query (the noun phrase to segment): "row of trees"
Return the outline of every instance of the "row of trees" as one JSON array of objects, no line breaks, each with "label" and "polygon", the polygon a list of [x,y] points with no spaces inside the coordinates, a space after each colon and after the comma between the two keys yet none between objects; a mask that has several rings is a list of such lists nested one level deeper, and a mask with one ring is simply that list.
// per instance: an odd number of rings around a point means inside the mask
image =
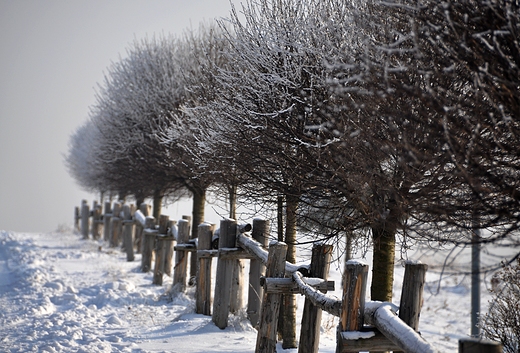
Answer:
[{"label": "row of trees", "polygon": [[[280,209],[280,200],[285,206],[284,240],[289,244],[288,261],[296,261],[297,227],[321,239],[372,235],[374,259],[371,299],[391,301],[396,234],[412,238],[459,243],[472,241],[468,235],[474,227],[493,229],[483,241],[506,239],[516,243],[515,232],[520,224],[520,123],[520,5],[514,0],[410,1],[387,2],[330,0],[246,0],[239,12],[233,7],[229,17],[179,37],[148,38],[133,42],[125,57],[108,69],[86,123],[73,134],[66,162],[72,175],[86,190],[132,196],[139,202],[153,196],[156,216],[163,196],[192,194],[194,227],[204,219],[205,194],[210,187],[229,196],[231,218],[238,197]],[[284,314],[294,315],[294,299],[288,296]],[[295,337],[284,336],[284,348],[295,346]]]}]

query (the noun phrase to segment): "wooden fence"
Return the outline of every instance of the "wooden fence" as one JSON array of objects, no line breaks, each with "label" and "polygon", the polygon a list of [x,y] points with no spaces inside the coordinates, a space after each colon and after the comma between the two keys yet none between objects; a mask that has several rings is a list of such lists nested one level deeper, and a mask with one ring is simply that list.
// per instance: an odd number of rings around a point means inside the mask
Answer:
[{"label": "wooden fence", "polygon": [[[239,225],[234,219],[221,220],[217,238],[214,224],[204,223],[199,225],[197,237],[190,240],[190,217],[185,216],[177,222],[170,221],[168,216],[161,215],[158,221],[149,216],[149,207],[142,204],[139,210],[127,205],[105,203],[105,213],[101,216],[101,207],[95,203],[91,212],[84,200],[81,207],[75,209],[75,225],[85,239],[89,238],[89,217],[92,217],[91,232],[93,239],[100,239],[100,226],[104,225],[104,238],[112,247],[119,246],[126,252],[128,261],[134,261],[134,249],[141,253],[141,268],[142,272],[154,271],[153,283],[161,286],[165,274],[173,277],[173,290],[181,292],[185,290],[187,283],[188,256],[196,257],[196,313],[211,316],[216,326],[222,329],[227,327],[229,314],[246,307],[249,320],[258,332],[255,352],[276,352],[278,318],[283,294],[299,293],[305,296],[298,353],[318,352],[322,309],[339,318],[336,353],[368,351],[387,351],[416,353],[437,352],[435,348],[421,337],[418,328],[427,264],[406,262],[400,305],[382,302],[365,302],[368,269],[368,265],[358,261],[349,261],[345,263],[342,300],[337,300],[326,295],[328,290],[334,290],[334,282],[327,280],[333,246],[319,243],[313,246],[310,266],[303,268],[285,261],[288,246],[281,242],[269,242],[269,221],[255,218],[252,225]],[[471,339],[459,341],[459,353],[486,352],[493,353],[502,352],[502,346],[494,342]],[[250,260],[247,303],[242,302],[245,279],[244,260]],[[212,288],[212,260],[215,256],[217,260],[215,284]]]}]

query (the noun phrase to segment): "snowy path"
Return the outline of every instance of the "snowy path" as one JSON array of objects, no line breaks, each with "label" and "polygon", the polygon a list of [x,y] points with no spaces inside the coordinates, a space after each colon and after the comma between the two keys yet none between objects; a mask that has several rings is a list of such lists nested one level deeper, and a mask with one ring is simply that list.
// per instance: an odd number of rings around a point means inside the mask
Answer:
[{"label": "snowy path", "polygon": [[223,332],[216,328],[208,317],[193,314],[193,301],[184,295],[176,298],[173,302],[163,295],[167,290],[166,284],[162,287],[152,285],[152,275],[139,272],[139,261],[127,263],[123,254],[116,250],[98,250],[99,244],[91,241],[81,241],[73,234],[22,234],[2,232],[0,238],[0,352],[170,352],[225,352],[227,347],[235,346],[234,352],[250,352],[254,350],[255,337],[253,328],[241,322]]}]

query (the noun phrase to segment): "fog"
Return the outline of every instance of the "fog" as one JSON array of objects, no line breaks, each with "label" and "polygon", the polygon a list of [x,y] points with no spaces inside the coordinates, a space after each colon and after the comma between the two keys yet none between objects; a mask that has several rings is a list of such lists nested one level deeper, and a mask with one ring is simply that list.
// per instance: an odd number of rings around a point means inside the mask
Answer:
[{"label": "fog", "polygon": [[181,35],[184,30],[197,27],[203,21],[228,16],[230,8],[229,0],[155,0],[151,1],[125,0],[38,1],[34,0],[14,1],[0,0],[0,229],[21,232],[50,232],[62,225],[72,225],[74,209],[84,199],[91,201],[99,196],[83,192],[69,175],[63,162],[68,149],[69,136],[87,119],[89,108],[95,101],[95,86],[103,81],[103,73],[111,63],[122,57],[133,40],[156,34],[169,33]]}]

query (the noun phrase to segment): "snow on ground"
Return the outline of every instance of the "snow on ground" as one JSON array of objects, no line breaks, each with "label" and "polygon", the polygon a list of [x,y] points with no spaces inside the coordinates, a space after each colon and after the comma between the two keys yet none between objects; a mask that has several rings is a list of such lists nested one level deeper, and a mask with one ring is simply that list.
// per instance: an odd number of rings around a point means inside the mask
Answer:
[{"label": "snow on ground", "polygon": [[[162,286],[152,285],[152,274],[140,272],[140,254],[134,262],[126,262],[126,255],[118,249],[110,248],[102,241],[82,240],[80,235],[68,231],[45,234],[29,234],[0,231],[0,352],[7,352],[246,352],[255,352],[256,332],[242,315],[230,316],[228,329],[220,330],[211,322],[211,318],[194,313],[194,288],[189,288],[187,293],[174,296],[168,294],[171,278],[166,277]],[[443,352],[457,351],[458,339],[469,334],[470,302],[469,278],[448,274],[439,282],[439,273],[428,273],[420,327],[423,337]],[[319,352],[334,352],[337,319],[324,313],[322,323],[322,334]],[[332,265],[330,279],[336,280],[336,290],[329,295],[341,297],[341,266]],[[396,267],[394,302],[398,305],[404,269],[399,263]],[[483,288],[482,301],[484,309],[490,296]],[[421,260],[426,263],[439,260],[425,254]],[[285,352],[279,346],[277,352]]]}]

